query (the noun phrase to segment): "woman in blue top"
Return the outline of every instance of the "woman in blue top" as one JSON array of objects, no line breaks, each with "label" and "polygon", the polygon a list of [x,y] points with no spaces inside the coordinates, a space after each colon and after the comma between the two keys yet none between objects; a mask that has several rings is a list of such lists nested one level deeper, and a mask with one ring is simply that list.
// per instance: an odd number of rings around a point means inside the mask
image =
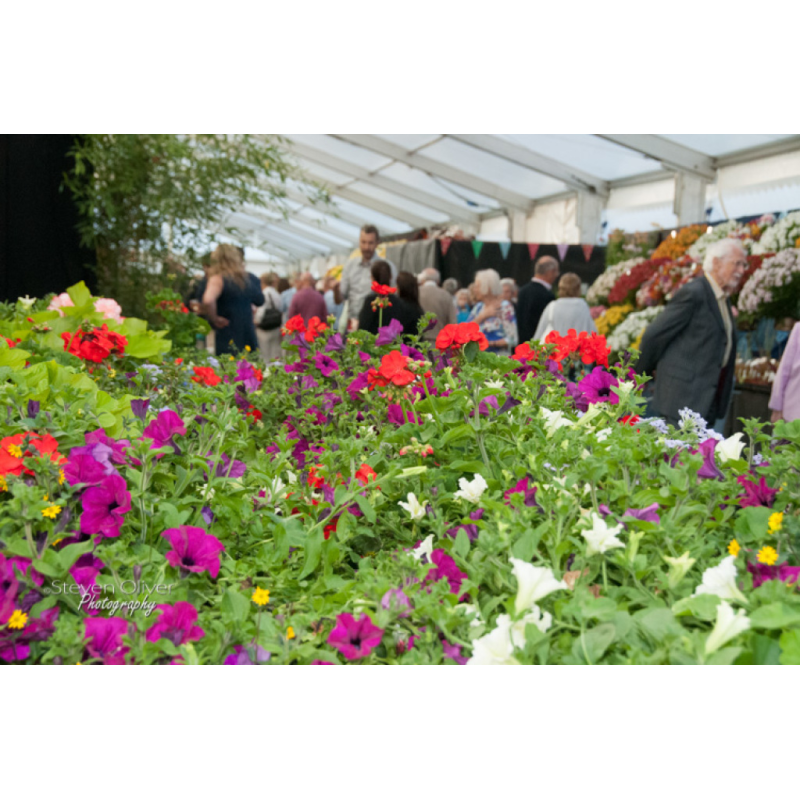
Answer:
[{"label": "woman in blue top", "polygon": [[493,353],[510,355],[517,344],[517,333],[515,313],[511,303],[502,299],[502,287],[499,275],[493,268],[476,272],[475,276],[474,293],[478,301],[471,311],[468,321],[477,322],[482,333],[486,336],[489,345],[488,350]]},{"label": "woman in blue top", "polygon": [[216,330],[215,341],[215,353],[219,355],[240,351],[249,346],[252,351],[259,350],[253,318],[253,306],[261,306],[265,302],[258,278],[245,270],[242,254],[236,246],[221,243],[212,254],[208,281],[203,297],[205,315]]}]

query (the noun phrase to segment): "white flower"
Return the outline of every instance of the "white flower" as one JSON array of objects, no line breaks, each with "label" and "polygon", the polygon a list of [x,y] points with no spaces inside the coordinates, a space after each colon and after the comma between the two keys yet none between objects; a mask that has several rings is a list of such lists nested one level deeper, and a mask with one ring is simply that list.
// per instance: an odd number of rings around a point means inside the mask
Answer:
[{"label": "white flower", "polygon": [[597,553],[603,554],[609,549],[626,546],[616,536],[622,532],[622,525],[609,526],[597,513],[591,512],[592,526],[591,530],[584,530],[582,533],[588,544],[586,555],[590,556]]},{"label": "white flower", "polygon": [[411,554],[416,560],[420,561],[425,556],[427,563],[433,563],[431,559],[433,547],[434,536],[432,534],[428,536],[413,550]]},{"label": "white flower", "polygon": [[489,381],[485,384],[487,388],[495,389],[500,390],[505,388],[503,382],[499,380],[495,380],[493,381]]},{"label": "white flower", "polygon": [[670,569],[668,577],[669,588],[674,589],[695,563],[696,559],[690,557],[690,551],[685,551],[680,557],[676,558],[667,556],[663,556],[664,560],[670,565]]},{"label": "white flower", "polygon": [[719,458],[720,462],[723,463],[729,460],[739,460],[744,446],[744,442],[742,442],[743,434],[739,432],[719,443],[715,449],[715,453]]},{"label": "white flower", "polygon": [[604,442],[612,432],[612,428],[607,427],[597,432],[596,431],[595,435],[598,442]]},{"label": "white flower", "polygon": [[542,633],[546,633],[552,623],[552,615],[547,612],[543,612],[538,606],[534,604],[527,615],[512,623],[508,615],[500,615],[497,621],[499,626],[508,627],[512,644],[519,649],[523,649],[526,642],[525,630],[527,625],[533,625],[539,629]]},{"label": "white flower", "polygon": [[728,556],[722,560],[718,566],[706,569],[703,574],[701,583],[694,592],[693,596],[704,594],[714,594],[724,600],[735,600],[741,602],[747,601],[736,585],[736,578],[737,574],[734,556]]},{"label": "white flower", "polygon": [[482,496],[488,485],[484,479],[480,474],[475,474],[474,478],[471,482],[464,478],[459,479],[460,490],[455,492],[454,496],[478,504]]},{"label": "white flower", "polygon": [[565,582],[555,579],[553,571],[549,568],[539,567],[516,558],[510,558],[513,572],[518,584],[518,589],[515,604],[516,613],[520,614],[534,607],[535,603],[554,591],[568,588]]},{"label": "white flower", "polygon": [[36,298],[31,298],[26,294],[25,298],[21,297],[18,297],[18,303],[23,306],[26,310],[31,308],[36,302]]},{"label": "white flower", "polygon": [[544,407],[540,407],[541,414],[545,419],[545,429],[547,437],[550,438],[558,428],[571,426],[572,422],[560,411],[552,411]]},{"label": "white flower", "polygon": [[715,626],[706,641],[705,649],[706,655],[710,655],[736,636],[750,628],[751,623],[744,610],[734,613],[733,608],[723,600],[717,607],[717,617]]},{"label": "white flower", "polygon": [[455,608],[461,610],[466,615],[473,615],[469,622],[469,627],[478,627],[482,625],[483,621],[481,617],[480,610],[477,605],[469,604],[457,604]]},{"label": "white flower", "polygon": [[502,617],[498,619],[498,626],[494,630],[473,642],[473,656],[467,661],[467,665],[515,665],[519,663],[513,656],[514,645],[511,639],[510,618],[506,615],[502,615],[506,620],[501,624]]},{"label": "white flower", "polygon": [[408,503],[400,501],[397,503],[410,514],[412,520],[417,520],[422,519],[425,515],[425,506],[418,501],[415,494],[410,492],[407,496]]},{"label": "white flower", "polygon": [[622,403],[635,391],[636,386],[633,381],[620,381],[616,387],[613,388]]}]

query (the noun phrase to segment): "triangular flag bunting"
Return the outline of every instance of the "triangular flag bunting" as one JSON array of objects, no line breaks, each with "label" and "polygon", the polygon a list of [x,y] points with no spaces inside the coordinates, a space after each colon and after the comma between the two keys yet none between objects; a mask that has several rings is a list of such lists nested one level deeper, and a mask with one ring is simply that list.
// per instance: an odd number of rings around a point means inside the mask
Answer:
[{"label": "triangular flag bunting", "polygon": [[581,245],[584,255],[586,261],[589,262],[591,258],[593,252],[594,246],[590,244]]},{"label": "triangular flag bunting", "polygon": [[507,258],[511,246],[511,242],[503,241],[498,243],[501,251],[502,256],[504,260]]},{"label": "triangular flag bunting", "polygon": [[447,237],[444,238],[440,239],[441,248],[442,256],[446,256],[449,248],[453,238]]},{"label": "triangular flag bunting", "polygon": [[540,245],[536,244],[529,243],[528,246],[531,261],[534,261]]},{"label": "triangular flag bunting", "polygon": [[479,257],[484,243],[482,241],[472,240],[472,247],[475,258],[478,259]]},{"label": "triangular flag bunting", "polygon": [[559,261],[563,262],[568,250],[569,246],[568,244],[557,244],[557,250],[559,257]]}]

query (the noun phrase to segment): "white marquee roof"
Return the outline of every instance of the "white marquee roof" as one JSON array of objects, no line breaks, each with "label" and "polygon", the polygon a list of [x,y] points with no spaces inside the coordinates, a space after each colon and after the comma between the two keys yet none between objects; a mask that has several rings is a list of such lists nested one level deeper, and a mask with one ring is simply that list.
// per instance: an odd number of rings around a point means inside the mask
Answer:
[{"label": "white marquee roof", "polygon": [[[285,218],[248,207],[233,213],[227,222],[253,238],[257,247],[277,264],[289,264],[351,251],[356,244],[360,225],[373,222],[385,236],[434,225],[456,224],[478,234],[484,221],[505,213],[531,213],[535,207],[586,192],[600,198],[607,209],[620,205],[608,201],[628,186],[662,186],[680,172],[707,180],[712,204],[716,196],[712,189],[723,170],[785,154],[800,160],[800,136],[787,134],[608,134],[380,134],[287,134],[285,144],[308,181],[294,181],[288,185]],[[769,176],[771,185],[800,184],[800,169]],[[333,205],[313,204],[313,183],[326,187]],[[761,172],[755,170],[748,180],[757,187]],[[639,222],[634,214],[629,225]]]}]

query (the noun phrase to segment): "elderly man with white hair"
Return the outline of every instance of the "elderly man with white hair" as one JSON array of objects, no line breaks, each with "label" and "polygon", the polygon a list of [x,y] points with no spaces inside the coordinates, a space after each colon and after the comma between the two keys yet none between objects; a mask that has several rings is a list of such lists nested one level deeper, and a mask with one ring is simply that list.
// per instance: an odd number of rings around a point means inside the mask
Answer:
[{"label": "elderly man with white hair", "polygon": [[678,424],[680,410],[687,407],[700,414],[712,427],[718,420],[724,421],[732,393],[736,352],[736,330],[729,297],[736,289],[748,265],[745,251],[736,239],[721,239],[708,248],[704,262],[704,274],[680,289],[661,315],[647,328],[641,343],[641,355],[636,369],[654,376],[653,410],[672,424]]},{"label": "elderly man with white hair", "polygon": [[457,312],[451,294],[440,287],[441,279],[439,271],[434,268],[425,268],[418,277],[419,287],[419,304],[424,312],[433,314],[436,320],[436,325],[424,333],[424,338],[431,341],[435,340],[440,330],[447,324],[455,324],[457,320]]}]

